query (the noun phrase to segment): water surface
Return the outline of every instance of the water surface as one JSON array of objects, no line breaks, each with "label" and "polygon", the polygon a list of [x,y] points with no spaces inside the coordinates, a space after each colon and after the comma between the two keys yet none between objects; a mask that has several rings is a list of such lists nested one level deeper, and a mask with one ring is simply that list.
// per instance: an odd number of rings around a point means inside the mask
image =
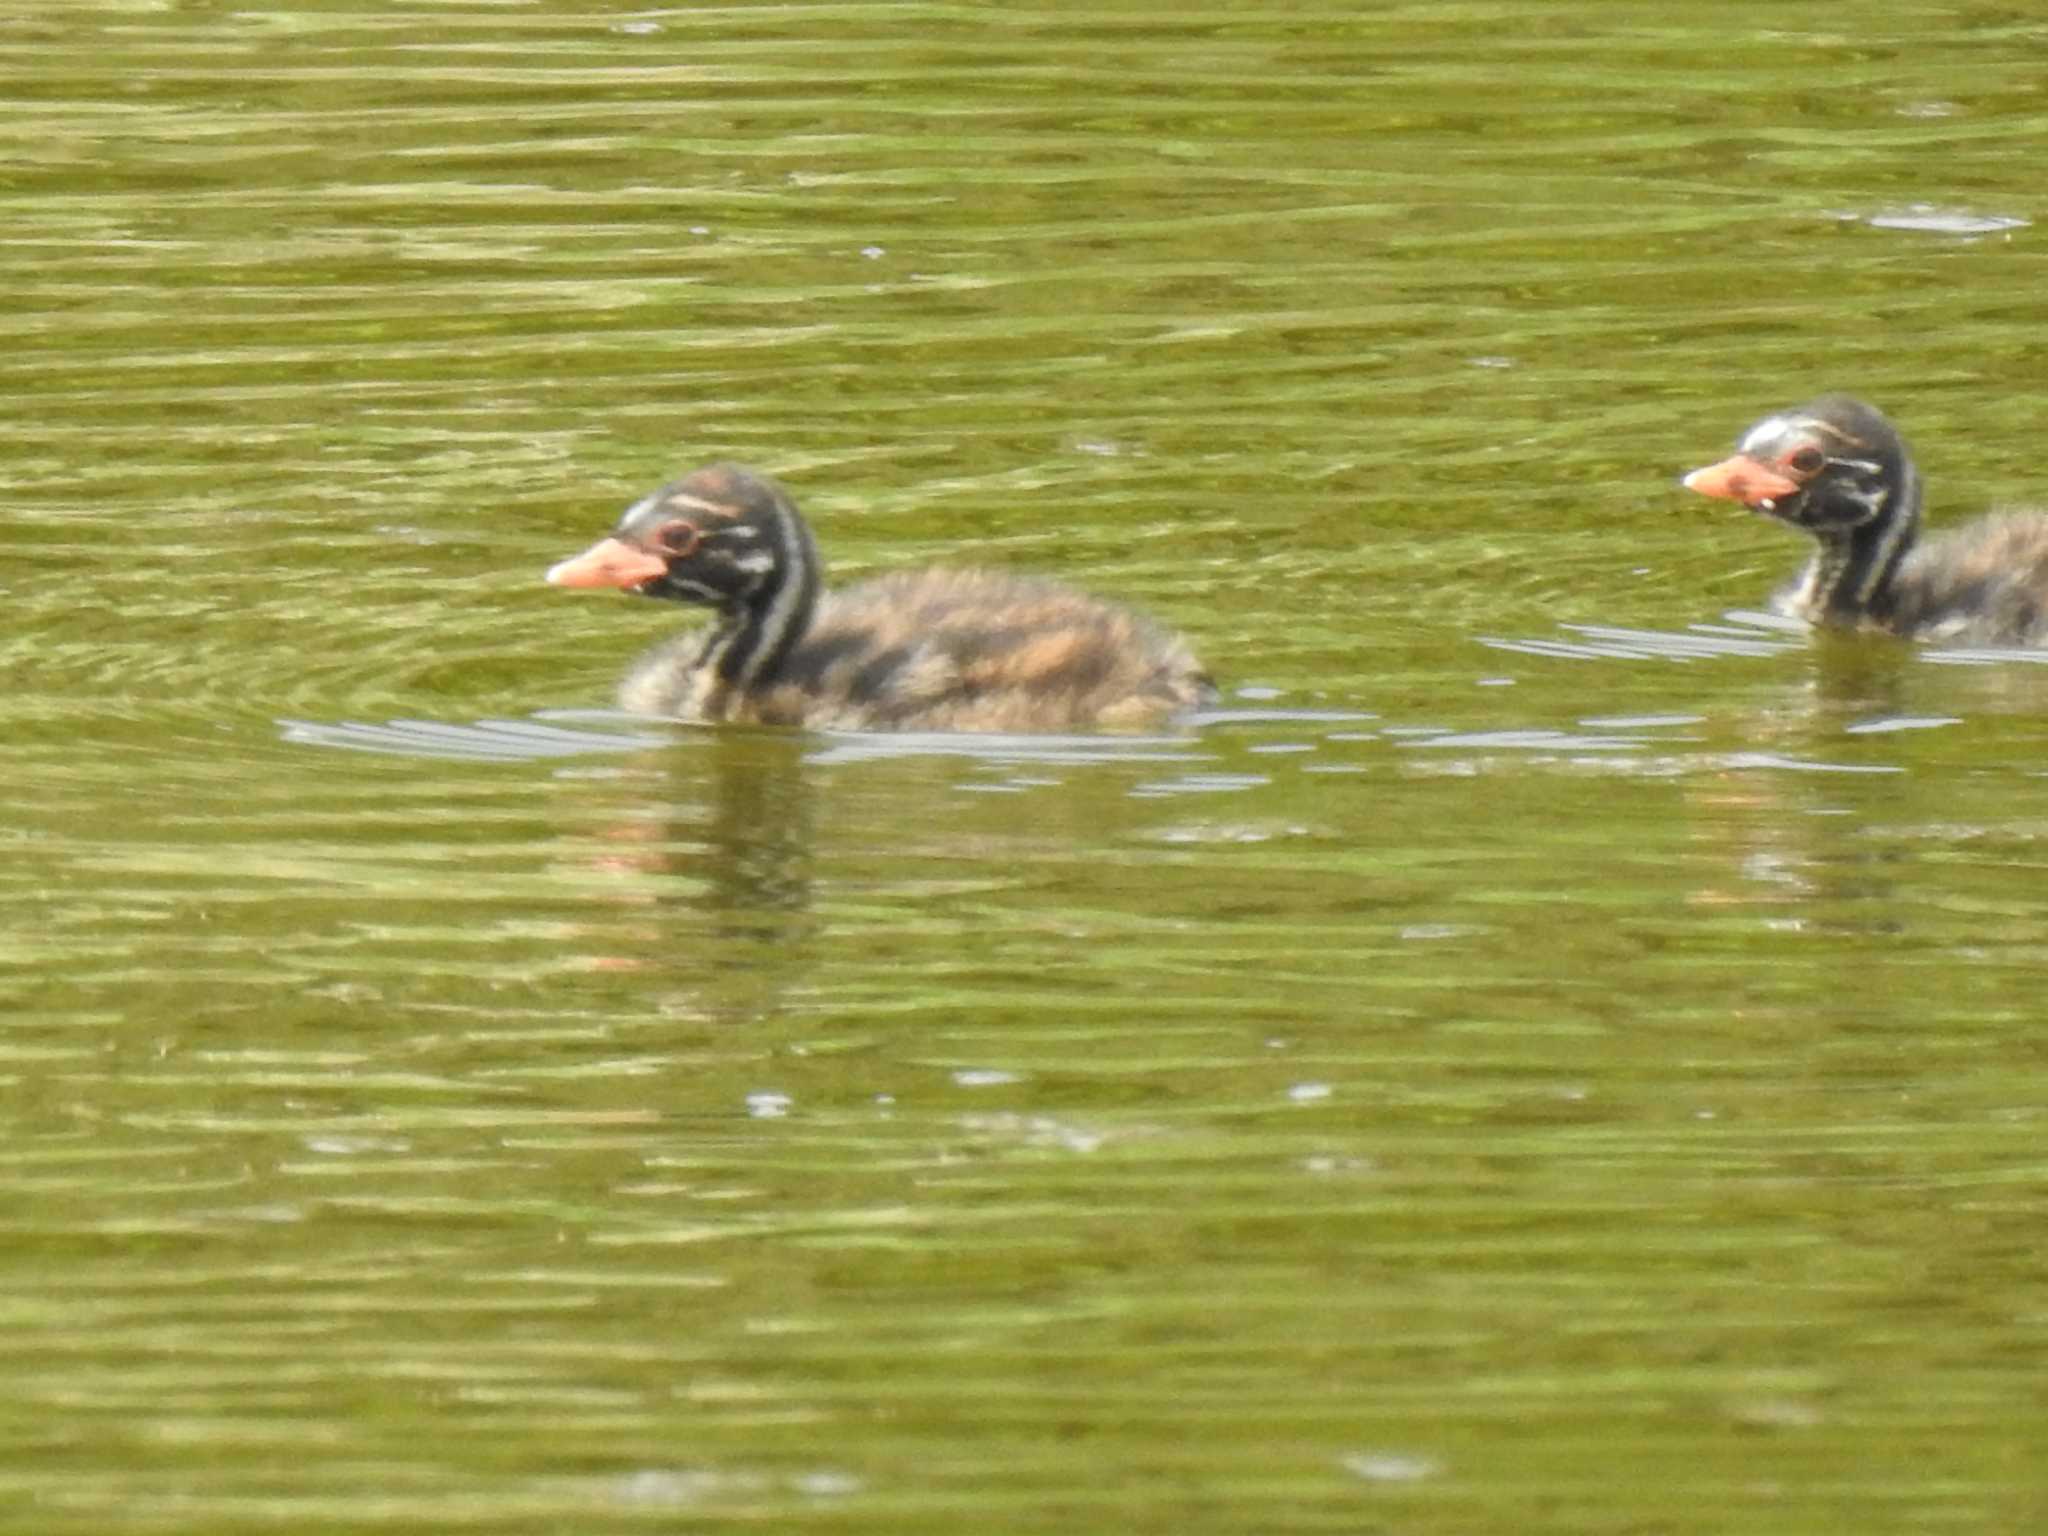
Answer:
[{"label": "water surface", "polygon": [[[1244,8],[831,4],[602,11],[539,4],[98,4],[0,7],[6,590],[7,915],[0,1032],[6,1527],[44,1531],[711,1528],[1226,1532],[2031,1529],[2042,1510],[2042,803],[2048,673],[2024,656],[1924,653],[1759,624],[1752,612],[1799,553],[1779,530],[1684,497],[1674,483],[1765,411],[1834,387],[1880,400],[1916,442],[1942,519],[2029,492],[2042,344],[2040,21],[1984,6],[1286,5]],[[796,490],[838,575],[967,558],[1072,578],[1185,628],[1228,686],[1218,712],[1157,738],[902,740],[666,727],[605,712],[620,666],[675,619],[644,603],[572,600],[537,579],[650,484],[720,456],[759,463]]]}]

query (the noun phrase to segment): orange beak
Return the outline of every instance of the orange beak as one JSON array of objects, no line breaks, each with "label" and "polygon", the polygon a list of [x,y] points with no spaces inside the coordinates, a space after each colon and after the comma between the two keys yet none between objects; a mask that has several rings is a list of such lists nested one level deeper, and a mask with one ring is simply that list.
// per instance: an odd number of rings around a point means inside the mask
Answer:
[{"label": "orange beak", "polygon": [[545,579],[550,584],[571,588],[609,588],[632,589],[667,573],[667,563],[662,557],[613,537],[606,537],[581,554],[559,562],[548,570]]},{"label": "orange beak", "polygon": [[1710,497],[1738,501],[1753,508],[1762,502],[1789,495],[1800,489],[1800,483],[1788,478],[1748,456],[1738,454],[1720,462],[1694,471],[1682,478],[1684,487]]}]

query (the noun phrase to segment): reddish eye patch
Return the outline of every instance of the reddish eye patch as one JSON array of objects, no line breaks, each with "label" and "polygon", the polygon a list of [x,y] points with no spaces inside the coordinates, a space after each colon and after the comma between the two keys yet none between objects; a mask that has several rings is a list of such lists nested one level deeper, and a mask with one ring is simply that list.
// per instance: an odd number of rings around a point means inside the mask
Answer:
[{"label": "reddish eye patch", "polygon": [[670,557],[684,557],[693,553],[702,541],[702,531],[694,524],[682,518],[664,524],[655,535],[656,544]]}]

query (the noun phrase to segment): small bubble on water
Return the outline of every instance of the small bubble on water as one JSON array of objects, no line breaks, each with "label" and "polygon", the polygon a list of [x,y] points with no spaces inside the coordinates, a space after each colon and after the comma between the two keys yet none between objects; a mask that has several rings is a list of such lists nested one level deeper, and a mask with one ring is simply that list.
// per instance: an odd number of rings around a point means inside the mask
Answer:
[{"label": "small bubble on water", "polygon": [[1409,1482],[1420,1481],[1436,1475],[1442,1470],[1440,1464],[1429,1457],[1406,1453],[1378,1451],[1348,1455],[1339,1459],[1344,1469],[1365,1480],[1377,1482]]},{"label": "small bubble on water", "polygon": [[999,1069],[963,1069],[952,1073],[953,1081],[961,1087],[1004,1086],[1022,1081],[1019,1074]]}]

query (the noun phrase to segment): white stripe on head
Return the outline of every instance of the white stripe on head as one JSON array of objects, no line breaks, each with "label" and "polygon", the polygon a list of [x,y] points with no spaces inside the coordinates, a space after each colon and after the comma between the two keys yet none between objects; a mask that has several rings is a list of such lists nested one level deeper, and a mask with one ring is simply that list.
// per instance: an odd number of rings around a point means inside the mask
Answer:
[{"label": "white stripe on head", "polygon": [[722,504],[681,492],[672,492],[667,495],[647,500],[657,500],[666,508],[692,510],[720,517],[732,517],[732,509]]},{"label": "white stripe on head", "polygon": [[651,492],[628,507],[620,516],[619,521],[621,525],[652,512],[693,511],[728,519],[732,514],[731,508],[685,493],[663,489]]},{"label": "white stripe on head", "polygon": [[629,506],[620,516],[618,520],[621,526],[664,503],[665,499],[661,491],[656,491],[648,494]]},{"label": "white stripe on head", "polygon": [[1775,440],[1785,432],[1789,424],[1784,416],[1772,416],[1757,424],[1739,443],[1738,451],[1745,454],[1753,454],[1764,445]]}]

